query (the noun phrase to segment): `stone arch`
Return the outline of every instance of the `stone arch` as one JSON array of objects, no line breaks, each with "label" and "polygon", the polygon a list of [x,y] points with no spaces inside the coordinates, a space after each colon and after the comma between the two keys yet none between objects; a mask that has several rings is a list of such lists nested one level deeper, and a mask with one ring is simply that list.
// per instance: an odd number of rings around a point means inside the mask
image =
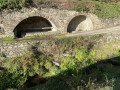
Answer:
[{"label": "stone arch", "polygon": [[78,15],[69,20],[69,23],[67,25],[67,32],[70,33],[78,31],[86,31],[93,30],[93,24],[90,18],[89,18],[85,15]]},{"label": "stone arch", "polygon": [[37,35],[41,33],[48,32],[57,31],[56,26],[50,21],[52,20],[49,20],[43,17],[39,16],[32,16],[28,17],[20,21],[15,27],[13,33],[14,31],[14,36],[19,38],[22,37],[34,35]]}]

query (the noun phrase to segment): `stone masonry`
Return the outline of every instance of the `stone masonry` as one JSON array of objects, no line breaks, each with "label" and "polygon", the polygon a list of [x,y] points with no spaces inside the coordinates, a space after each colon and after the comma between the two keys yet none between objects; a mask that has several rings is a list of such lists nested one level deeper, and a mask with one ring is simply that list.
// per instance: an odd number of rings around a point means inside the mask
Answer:
[{"label": "stone masonry", "polygon": [[[25,50],[27,50],[28,47],[33,46],[37,47],[38,49],[38,50],[43,51],[47,51],[48,53],[49,49],[52,49],[52,47],[50,43],[49,44],[49,40],[36,40],[34,41],[19,41],[7,43],[3,41],[4,42],[0,42],[0,54],[3,54],[7,57],[16,57],[20,56],[24,54]],[[103,36],[98,39],[94,38],[96,39],[94,39],[96,43],[95,46],[98,46],[102,44],[111,42],[115,41],[120,40],[120,30],[118,30],[116,31],[107,33],[99,34],[97,35],[100,36],[98,35]],[[92,35],[87,37],[92,38],[92,36],[96,36],[94,35]],[[55,53],[54,56],[55,56],[59,53]],[[84,37],[86,37],[85,35]],[[37,43],[37,46],[36,45]]]},{"label": "stone masonry", "polygon": [[[99,18],[95,15],[90,13],[81,13],[74,11],[63,10],[48,8],[30,8],[32,9],[23,8],[23,9],[18,11],[14,11],[6,10],[1,12],[0,18],[0,22],[3,22],[0,25],[0,37],[13,37],[15,36],[14,31],[15,29],[20,23],[21,22],[26,19],[29,18],[35,17],[35,16],[44,18],[50,22],[52,26],[52,29],[55,29],[50,32],[50,33],[54,34],[55,33],[66,33],[70,31],[68,30],[75,29],[72,31],[79,31],[84,30],[82,31],[94,30],[108,27],[119,26],[120,24],[120,19],[119,17],[114,19],[108,19],[104,20]],[[44,34],[49,34],[49,31],[48,33],[44,32],[46,33]],[[32,35],[36,34],[34,33],[35,34],[30,34]]]}]

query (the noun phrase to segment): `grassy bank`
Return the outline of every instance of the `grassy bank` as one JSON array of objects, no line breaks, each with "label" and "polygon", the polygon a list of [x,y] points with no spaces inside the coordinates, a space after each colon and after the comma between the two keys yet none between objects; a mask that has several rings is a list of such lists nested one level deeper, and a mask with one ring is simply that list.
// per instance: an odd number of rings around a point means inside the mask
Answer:
[{"label": "grassy bank", "polygon": [[[72,38],[74,39],[68,38],[61,38],[61,39],[53,41],[49,41],[52,43],[49,45],[57,46],[58,50],[60,51],[60,53],[64,54],[67,52],[71,53],[70,54],[74,52],[76,54],[71,56],[66,56],[59,58],[59,60],[60,66],[56,66],[53,62],[54,60],[53,55],[55,54],[51,53],[47,53],[42,51],[36,51],[35,53],[33,47],[29,47],[26,52],[26,53],[23,54],[23,56],[15,58],[8,58],[2,62],[0,69],[1,70],[0,75],[0,89],[3,90],[12,88],[15,89],[20,89],[37,90],[35,89],[42,90],[62,90],[83,89],[92,90],[100,88],[100,90],[113,89],[118,90],[120,81],[120,77],[119,76],[120,72],[119,63],[115,63],[117,62],[115,61],[119,62],[120,50],[120,41],[116,42],[108,43],[101,45],[98,47],[93,47],[94,42],[90,41],[88,42],[86,39],[82,38]],[[2,66],[6,66],[7,67],[3,70],[2,71]]]},{"label": "grassy bank", "polygon": [[61,64],[59,68],[60,72],[61,73],[56,74],[56,76],[51,77],[46,83],[35,86],[36,87],[28,88],[31,90],[38,89],[42,90],[40,89],[47,90],[45,89],[52,90],[62,90],[60,89],[67,90],[74,90],[78,89],[83,90],[81,89],[90,90],[98,90],[96,89],[103,90],[118,90],[120,85],[120,76],[119,78],[120,70],[120,66],[117,64],[113,62],[110,61],[112,60],[110,59],[119,61],[120,59],[120,48],[115,46],[119,46],[120,44],[120,42],[113,42],[115,43],[104,44],[99,47],[92,49],[85,48],[81,50],[77,50],[75,56],[73,57],[63,57],[61,60]]}]

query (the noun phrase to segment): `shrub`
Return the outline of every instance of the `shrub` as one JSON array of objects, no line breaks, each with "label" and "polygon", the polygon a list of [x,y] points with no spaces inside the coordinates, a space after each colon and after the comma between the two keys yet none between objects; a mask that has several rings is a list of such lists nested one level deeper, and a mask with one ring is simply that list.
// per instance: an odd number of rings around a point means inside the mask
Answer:
[{"label": "shrub", "polygon": [[22,76],[18,73],[19,74],[14,73],[10,73],[7,71],[3,72],[5,73],[0,73],[0,90],[6,90],[8,88],[14,88],[12,87],[16,88],[17,86],[21,86],[22,85],[26,82],[27,78],[28,77]]},{"label": "shrub", "polygon": [[79,62],[84,63],[88,65],[94,64],[95,59],[94,61],[96,55],[96,51],[94,50],[89,51],[86,47],[85,49],[79,50],[77,50],[75,57],[78,61]]},{"label": "shrub", "polygon": [[88,49],[84,48],[86,49],[83,49],[77,50],[75,57],[66,57],[62,58],[60,67],[62,70],[66,70],[71,71],[71,72],[76,71],[82,68],[83,67],[88,66],[94,64],[95,60],[94,60],[96,55],[96,51],[94,50],[93,50],[89,52]]},{"label": "shrub", "polygon": [[27,0],[0,0],[0,9],[2,9],[6,8],[11,9],[18,8],[18,9],[22,8],[25,4]]},{"label": "shrub", "polygon": [[71,57],[66,57],[62,58],[62,59],[60,67],[62,70],[68,70],[71,71],[69,70],[73,71],[77,69],[76,64],[77,62],[75,58]]},{"label": "shrub", "polygon": [[[7,60],[6,64],[7,64],[8,69],[10,73],[18,73],[19,71],[20,74],[28,77],[29,76],[33,76],[37,74],[39,75],[43,75],[43,73],[45,73],[47,68],[44,67],[45,63],[50,62],[52,60],[52,56],[50,56],[46,54],[42,53],[38,53],[34,54],[34,52],[33,52],[29,50],[29,51],[25,53],[22,57],[10,59],[11,60]],[[26,53],[30,52],[29,53],[29,54]]]},{"label": "shrub", "polygon": [[0,89],[3,90],[5,89],[14,87],[15,88],[22,85],[26,82],[29,77],[33,77],[33,76],[37,75],[42,78],[48,77],[52,75],[55,75],[58,70],[57,70],[58,68],[54,65],[52,64],[51,60],[53,60],[52,56],[50,55],[44,54],[46,53],[36,52],[38,51],[34,52],[30,47],[28,50],[23,56],[15,58],[10,59],[6,59],[5,66],[7,66],[6,71],[2,74],[0,74]]}]

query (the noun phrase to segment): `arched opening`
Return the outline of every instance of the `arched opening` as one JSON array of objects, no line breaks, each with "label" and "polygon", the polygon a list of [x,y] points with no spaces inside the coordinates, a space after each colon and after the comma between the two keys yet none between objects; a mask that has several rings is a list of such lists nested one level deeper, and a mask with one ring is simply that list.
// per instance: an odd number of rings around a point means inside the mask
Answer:
[{"label": "arched opening", "polygon": [[68,25],[67,32],[72,33],[78,31],[85,31],[92,30],[93,29],[93,25],[91,20],[84,15],[80,15],[75,17],[70,21],[70,23]]},{"label": "arched opening", "polygon": [[25,19],[18,24],[14,30],[14,33],[15,37],[19,38],[27,36],[38,35],[41,33],[46,32],[53,31],[54,29],[54,27],[51,22],[50,22],[46,19],[42,17],[34,16],[35,17],[30,17],[26,19]]}]

